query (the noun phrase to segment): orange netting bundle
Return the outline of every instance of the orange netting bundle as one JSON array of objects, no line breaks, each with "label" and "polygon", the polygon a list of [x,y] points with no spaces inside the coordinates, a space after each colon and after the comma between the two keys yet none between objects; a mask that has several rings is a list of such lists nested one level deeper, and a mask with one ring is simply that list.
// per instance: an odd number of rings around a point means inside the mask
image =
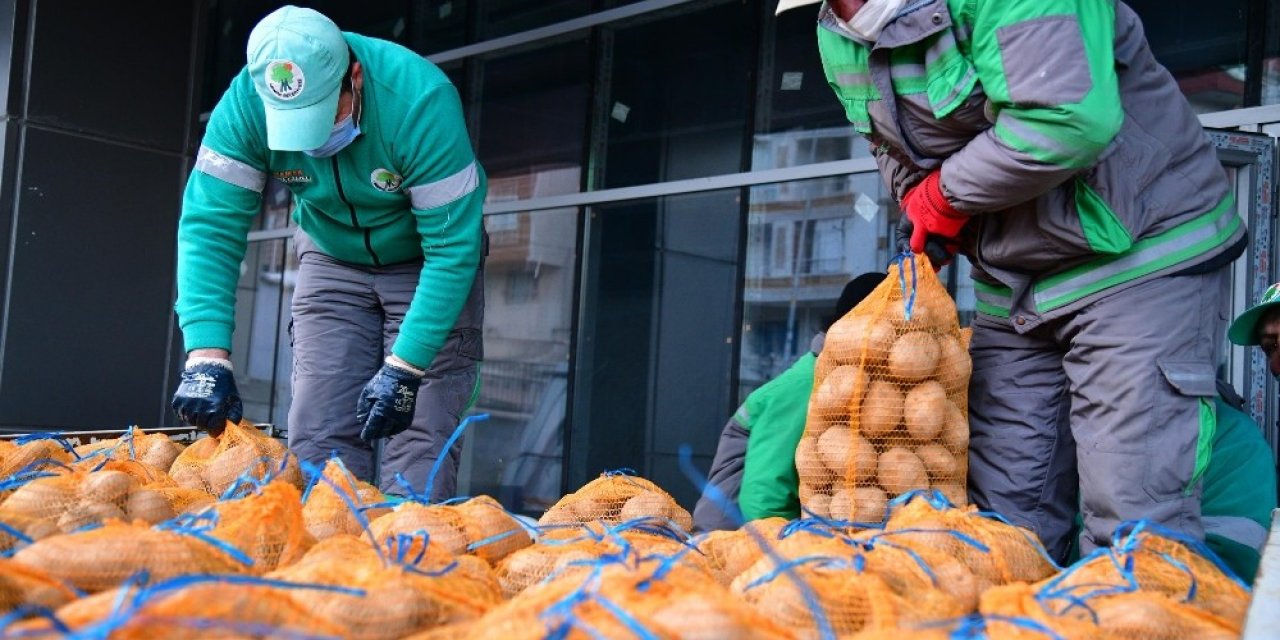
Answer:
[{"label": "orange netting bundle", "polygon": [[975,578],[962,563],[940,552],[910,550],[878,537],[875,531],[853,533],[817,519],[792,522],[779,535],[779,540],[761,559],[734,579],[730,588],[788,627],[820,635],[824,624],[837,634],[855,633],[864,629],[892,628],[902,624],[937,621],[975,610],[979,593]]},{"label": "orange netting bundle", "polygon": [[895,500],[894,510],[881,537],[897,545],[920,552],[930,551],[941,552],[962,562],[978,579],[980,589],[1018,581],[1036,581],[1053,575],[1056,569],[1035,534],[1028,530],[1008,523],[993,514],[980,513],[975,506],[955,507],[939,493],[914,492]]},{"label": "orange netting bundle", "polygon": [[202,490],[219,497],[243,476],[262,482],[278,478],[301,488],[303,483],[296,457],[289,453],[285,445],[261,432],[248,423],[236,424],[229,421],[222,434],[200,439],[182,451],[170,467],[170,474],[179,486]]},{"label": "orange netting bundle", "polygon": [[384,501],[383,495],[376,487],[353,476],[338,457],[333,457],[325,465],[319,477],[313,477],[313,481],[304,497],[303,516],[307,530],[319,541],[336,535],[359,535],[365,531],[356,513],[362,513],[366,521],[372,521],[389,512],[389,508],[376,506]]},{"label": "orange netting bundle", "polygon": [[1,440],[4,446],[0,448],[0,482],[8,479],[15,474],[32,468],[43,462],[70,464],[76,459],[70,444],[61,438],[50,436],[39,436],[26,440],[20,440],[21,444]]},{"label": "orange netting bundle", "polygon": [[189,516],[172,524],[178,529],[188,528],[222,541],[239,550],[252,561],[250,570],[254,573],[264,573],[298,562],[316,542],[304,526],[299,490],[280,479],[264,485],[256,492],[246,497],[218,502],[213,508]]},{"label": "orange netting bundle", "polygon": [[85,591],[96,592],[117,586],[143,570],[154,580],[195,573],[235,573],[245,571],[247,563],[234,550],[215,540],[152,528],[141,522],[129,523],[109,520],[100,527],[69,534],[54,535],[37,541],[18,551],[12,558],[16,561],[41,570],[53,577]]},{"label": "orange netting bundle", "polygon": [[0,616],[21,605],[32,605],[55,609],[75,599],[77,594],[67,585],[36,568],[25,565],[6,558],[0,558]]},{"label": "orange netting bundle", "polygon": [[670,520],[686,532],[692,528],[692,518],[688,511],[678,505],[670,495],[649,480],[621,471],[605,473],[585,485],[575,492],[564,496],[540,518],[539,525],[574,525],[597,521],[613,524],[617,524],[640,518],[652,517]]},{"label": "orange netting bundle", "polygon": [[833,519],[878,523],[886,517],[888,499],[913,489],[937,489],[958,505],[965,503],[968,441],[967,392],[972,363],[963,343],[954,304],[924,255],[902,260],[891,266],[889,276],[863,301],[829,329],[816,366],[805,431],[796,452],[802,507],[816,515]]},{"label": "orange netting bundle", "polygon": [[112,519],[129,520],[143,520],[149,523],[157,523],[174,517],[177,512],[163,491],[176,488],[168,476],[141,462],[104,460],[99,462],[100,470],[54,468],[50,471],[36,473],[14,490],[0,505],[1,520],[11,520],[27,523],[34,521],[52,522],[58,531],[68,533]]},{"label": "orange netting bundle", "polygon": [[762,538],[767,544],[776,545],[781,531],[789,521],[779,517],[772,517],[747,523],[737,530],[717,530],[702,535],[694,540],[697,548],[706,558],[714,574],[722,584],[729,585],[735,578],[754,564],[764,555],[765,551],[760,542]]},{"label": "orange netting bundle", "polygon": [[514,552],[495,566],[505,596],[510,597],[546,580],[585,573],[602,557],[614,557],[628,553],[641,558],[653,556],[675,556],[682,565],[709,575],[713,574],[711,562],[688,541],[684,533],[671,528],[665,519],[652,518],[609,527],[596,523],[581,525],[576,528],[554,528],[542,533],[537,543]]},{"label": "orange netting bundle", "polygon": [[424,629],[478,618],[501,601],[496,582],[481,559],[465,556],[439,568],[424,567],[420,564],[398,563],[381,555],[373,546],[348,536],[335,536],[319,543],[297,564],[267,575],[271,578],[309,584],[330,585],[362,590],[363,595],[332,591],[298,591],[292,594],[295,601],[312,615],[342,628],[342,637],[373,640],[399,638]]},{"label": "orange netting bundle", "polygon": [[104,439],[75,447],[75,453],[82,458],[101,455],[118,460],[137,460],[166,473],[182,450],[182,446],[162,434],[147,434],[141,429],[135,426],[118,438]]},{"label": "orange netting bundle", "polygon": [[[420,639],[499,640],[554,637],[574,639],[601,638],[737,638],[782,639],[794,637],[785,627],[754,610],[751,606],[731,594],[710,575],[689,565],[680,556],[641,556],[631,552],[602,557],[587,563],[584,571],[558,576],[527,590],[473,623],[443,628],[433,633],[415,637]],[[697,553],[687,548],[680,555]]]},{"label": "orange netting bundle", "polygon": [[490,562],[496,562],[518,550],[532,544],[532,539],[522,523],[503,509],[497,501],[487,496],[481,496],[453,504],[440,504],[428,505],[416,502],[402,502],[389,513],[370,522],[368,536],[385,546],[405,536],[412,538],[426,536],[434,544],[456,555],[471,553]]},{"label": "orange netting bundle", "polygon": [[1091,640],[1097,638],[1113,640],[1224,640],[1240,638],[1241,622],[1221,617],[1173,597],[1155,591],[1135,591],[1078,597],[1046,591],[1044,586],[1016,583],[989,589],[982,597],[981,610],[986,619],[986,637],[992,640],[1042,640],[1053,636],[1067,640]]}]

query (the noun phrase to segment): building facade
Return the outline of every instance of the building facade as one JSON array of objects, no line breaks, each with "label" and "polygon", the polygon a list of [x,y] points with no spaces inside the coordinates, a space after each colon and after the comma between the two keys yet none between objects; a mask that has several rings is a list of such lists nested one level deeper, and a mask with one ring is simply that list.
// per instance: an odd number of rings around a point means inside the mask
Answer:
[{"label": "building facade", "polygon": [[[485,215],[492,247],[486,266],[485,359],[477,411],[490,414],[467,437],[460,490],[499,496],[511,508],[532,512],[606,469],[631,468],[653,478],[689,505],[697,492],[679,468],[679,449],[688,444],[698,467],[707,468],[721,427],[743,397],[802,355],[846,281],[891,260],[897,211],[864,144],[846,123],[818,62],[812,9],[773,16],[773,0],[374,0],[363,2],[296,2],[323,11],[345,29],[399,42],[438,64],[460,88],[476,153],[491,179]],[[181,188],[209,111],[242,64],[248,30],[279,3],[254,0],[136,2],[110,8],[68,1],[1,2],[7,116],[0,190],[0,245],[7,249],[4,319],[0,335],[0,425],[11,430],[172,424],[166,405],[183,357],[172,315],[174,240]],[[1237,185],[1240,212],[1253,231],[1250,253],[1236,265],[1234,306],[1241,311],[1273,280],[1276,137],[1280,135],[1280,7],[1267,0],[1231,0],[1223,4],[1134,0],[1153,47],[1200,113]],[[242,271],[233,357],[249,418],[287,429],[290,369],[289,303],[296,266],[288,190],[269,186]],[[1247,397],[1275,447],[1276,389],[1257,355],[1235,348],[1221,369]],[[963,260],[943,272],[966,323],[975,305]]]}]

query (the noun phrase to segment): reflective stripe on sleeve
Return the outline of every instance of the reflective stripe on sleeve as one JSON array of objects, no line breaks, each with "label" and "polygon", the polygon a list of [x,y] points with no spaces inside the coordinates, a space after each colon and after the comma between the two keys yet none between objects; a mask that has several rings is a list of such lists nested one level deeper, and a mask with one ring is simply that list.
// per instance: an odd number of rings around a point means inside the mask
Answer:
[{"label": "reflective stripe on sleeve", "polygon": [[407,191],[410,195],[411,205],[414,209],[424,210],[436,208],[447,205],[473,192],[479,186],[479,173],[474,161],[466,167],[454,174],[443,179],[431,183],[409,187]]},{"label": "reflective stripe on sleeve", "polygon": [[233,185],[252,191],[260,193],[264,190],[267,177],[265,173],[237,160],[230,158],[202,145],[199,149],[196,158],[195,169],[201,172]]}]

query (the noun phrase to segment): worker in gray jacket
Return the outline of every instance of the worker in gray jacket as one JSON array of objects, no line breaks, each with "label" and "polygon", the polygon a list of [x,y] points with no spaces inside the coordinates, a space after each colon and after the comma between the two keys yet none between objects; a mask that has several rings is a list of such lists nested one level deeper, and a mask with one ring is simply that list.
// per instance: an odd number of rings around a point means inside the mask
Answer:
[{"label": "worker in gray jacket", "polygon": [[[853,126],[869,140],[883,177],[899,200],[910,248],[921,253],[929,240],[963,250],[973,263],[977,310],[971,346],[969,489],[972,501],[1036,531],[1055,556],[1065,556],[1078,500],[1084,511],[1083,551],[1108,542],[1117,523],[1141,517],[1202,538],[1199,480],[1214,414],[1215,374],[1226,317],[1227,265],[1242,253],[1246,240],[1225,171],[1173,78],[1153,57],[1137,15],[1123,3],[1058,0],[829,0],[818,10],[817,41],[826,76]],[[783,0],[780,9],[814,0]]]}]

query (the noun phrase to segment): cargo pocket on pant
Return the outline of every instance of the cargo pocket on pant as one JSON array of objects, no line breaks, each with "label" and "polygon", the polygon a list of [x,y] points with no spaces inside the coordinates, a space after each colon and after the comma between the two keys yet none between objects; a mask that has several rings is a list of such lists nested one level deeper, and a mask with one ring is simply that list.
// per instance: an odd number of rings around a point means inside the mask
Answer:
[{"label": "cargo pocket on pant", "polygon": [[[1171,395],[1165,400],[1183,400],[1167,403],[1178,407],[1158,411],[1152,430],[1147,436],[1149,459],[1145,476],[1145,489],[1152,498],[1162,501],[1190,496],[1209,463],[1212,442],[1216,428],[1216,374],[1213,366],[1203,361],[1158,361],[1158,366],[1162,376],[1169,386]],[[1193,429],[1194,438],[1186,438],[1182,429]]]}]

